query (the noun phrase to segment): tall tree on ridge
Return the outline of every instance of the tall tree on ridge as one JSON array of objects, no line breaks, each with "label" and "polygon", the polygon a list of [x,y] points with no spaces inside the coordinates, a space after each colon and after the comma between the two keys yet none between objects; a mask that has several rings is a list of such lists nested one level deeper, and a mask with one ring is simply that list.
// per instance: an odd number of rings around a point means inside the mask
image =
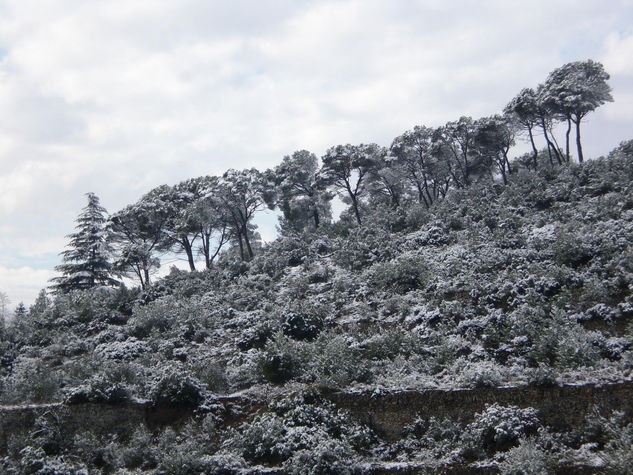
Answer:
[{"label": "tall tree on ridge", "polygon": [[366,190],[368,176],[374,169],[378,160],[386,154],[386,150],[375,144],[362,144],[355,146],[349,144],[330,147],[322,158],[323,165],[320,172],[325,183],[332,186],[343,199],[348,199],[351,204],[357,223],[361,225],[360,201]]},{"label": "tall tree on ridge", "polygon": [[581,164],[584,160],[580,134],[580,123],[587,114],[606,102],[612,102],[611,87],[606,83],[610,77],[601,63],[592,60],[569,62],[550,73],[543,88],[543,92],[553,111],[558,113],[565,117],[568,123],[567,138],[567,145],[569,141],[569,133],[572,121],[576,127],[576,140],[578,155],[578,159]]},{"label": "tall tree on ridge", "polygon": [[108,241],[105,227],[106,223],[106,210],[100,204],[98,197],[93,193],[87,193],[88,203],[77,218],[76,232],[67,236],[70,240],[67,250],[61,253],[63,263],[55,267],[56,271],[61,272],[61,276],[53,278],[51,288],[54,292],[63,293],[78,289],[87,289],[104,285],[112,286],[120,283],[112,277],[112,265],[110,261],[112,249]]},{"label": "tall tree on ridge", "polygon": [[296,151],[291,155],[284,157],[282,163],[273,169],[267,172],[268,179],[277,191],[274,197],[275,205],[282,210],[284,222],[296,229],[303,229],[307,227],[317,229],[324,220],[331,218],[330,201],[332,197],[327,191],[319,179],[319,172],[318,159],[314,154],[305,150]]},{"label": "tall tree on ridge", "polygon": [[518,123],[524,127],[528,134],[533,153],[533,163],[535,171],[538,166],[538,152],[534,138],[534,128],[540,125],[536,92],[530,88],[524,88],[519,94],[512,99],[504,109],[504,114],[507,115],[511,114],[515,116]]}]

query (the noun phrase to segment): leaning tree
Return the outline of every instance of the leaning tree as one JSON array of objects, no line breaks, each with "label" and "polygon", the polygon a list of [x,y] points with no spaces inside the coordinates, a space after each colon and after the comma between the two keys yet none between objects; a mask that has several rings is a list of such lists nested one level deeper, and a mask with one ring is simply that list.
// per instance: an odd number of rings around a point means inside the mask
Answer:
[{"label": "leaning tree", "polygon": [[583,163],[583,155],[580,132],[580,123],[587,114],[606,102],[612,102],[611,88],[607,83],[609,76],[601,63],[590,60],[567,63],[551,72],[544,85],[543,94],[553,111],[558,113],[575,124],[576,132],[576,140],[579,162]]}]

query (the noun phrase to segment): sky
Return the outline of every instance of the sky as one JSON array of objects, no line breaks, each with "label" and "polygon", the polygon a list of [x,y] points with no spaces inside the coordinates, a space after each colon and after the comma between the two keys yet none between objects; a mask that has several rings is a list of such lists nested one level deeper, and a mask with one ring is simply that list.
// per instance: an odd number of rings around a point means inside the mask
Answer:
[{"label": "sky", "polygon": [[[602,155],[633,135],[633,0],[555,0],[523,2],[504,0],[339,0],[250,0],[0,0],[0,288],[13,302],[30,304],[54,272],[88,192],[95,192],[109,212],[115,212],[157,186],[197,176],[222,174],[227,168],[271,168],[295,150],[307,149],[321,156],[329,146],[373,142],[387,146],[393,138],[416,125],[438,126],[467,114],[475,118],[497,113],[524,87],[536,87],[550,71],[570,61],[592,59],[602,62],[608,71],[615,101],[599,108],[583,122],[583,146],[587,157]],[[259,217],[265,241],[274,237],[274,216]]]}]

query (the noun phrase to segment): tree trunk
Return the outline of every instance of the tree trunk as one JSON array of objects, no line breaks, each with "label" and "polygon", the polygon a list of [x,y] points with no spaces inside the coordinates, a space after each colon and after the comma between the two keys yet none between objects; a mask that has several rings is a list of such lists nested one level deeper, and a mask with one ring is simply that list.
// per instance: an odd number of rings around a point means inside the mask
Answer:
[{"label": "tree trunk", "polygon": [[210,233],[206,232],[201,229],[202,249],[205,260],[205,266],[208,270],[211,268],[210,253]]},{"label": "tree trunk", "polygon": [[143,271],[144,275],[144,279],[145,281],[144,286],[142,283],[142,288],[145,290],[150,284],[150,276],[149,269],[146,267],[144,267]]},{"label": "tree trunk", "polygon": [[315,229],[318,229],[320,224],[320,222],[318,210],[315,203],[313,210],[313,217],[315,224]]},{"label": "tree trunk", "polygon": [[244,224],[242,228],[242,232],[247,249],[249,260],[253,258],[254,254],[251,246],[249,237],[248,236],[248,230],[246,224]]},{"label": "tree trunk", "polygon": [[535,143],[532,131],[532,125],[528,125],[528,131],[531,144],[533,151],[534,168],[536,171],[538,164],[538,152]]},{"label": "tree trunk", "polygon": [[186,237],[183,237],[181,242],[186,253],[189,266],[191,271],[195,271],[196,270],[195,265],[193,254],[192,245]]},{"label": "tree trunk", "polygon": [[553,150],[557,160],[560,165],[561,163],[560,156],[555,146],[550,139],[549,135],[547,131],[547,127],[545,123],[545,119],[541,117],[541,125],[548,147],[548,152],[550,163],[552,166],[554,165],[552,157],[552,150]]},{"label": "tree trunk", "polygon": [[578,157],[579,163],[583,163],[584,158],[582,149],[580,131],[580,117],[577,117],[575,122],[576,126],[576,140],[578,153]]},{"label": "tree trunk", "polygon": [[571,123],[571,119],[568,115],[567,120],[566,141],[566,162],[569,163],[570,159],[570,141]]},{"label": "tree trunk", "polygon": [[244,253],[244,249],[242,239],[242,235],[240,231],[238,230],[237,234],[240,251],[240,257],[243,262],[245,260]]},{"label": "tree trunk", "polygon": [[361,220],[359,211],[358,204],[356,197],[351,191],[352,190],[348,190],[352,203],[353,208],[358,225],[361,225]]}]

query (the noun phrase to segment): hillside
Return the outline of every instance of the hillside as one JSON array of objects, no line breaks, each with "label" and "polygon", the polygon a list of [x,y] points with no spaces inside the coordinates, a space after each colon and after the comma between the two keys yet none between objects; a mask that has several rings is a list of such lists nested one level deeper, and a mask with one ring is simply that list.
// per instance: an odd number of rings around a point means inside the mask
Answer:
[{"label": "hillside", "polygon": [[208,270],[177,271],[143,288],[103,287],[41,296],[32,308],[1,331],[0,348],[0,472],[9,473],[408,473],[424,471],[447,473],[622,473],[633,471],[633,296],[633,146],[628,141],[605,157],[577,164],[541,162],[536,170],[516,161],[505,185],[485,174],[427,207],[368,203],[361,224],[350,210],[339,221],[301,230],[284,227],[278,240],[256,248],[250,261],[241,246],[222,253]]}]

